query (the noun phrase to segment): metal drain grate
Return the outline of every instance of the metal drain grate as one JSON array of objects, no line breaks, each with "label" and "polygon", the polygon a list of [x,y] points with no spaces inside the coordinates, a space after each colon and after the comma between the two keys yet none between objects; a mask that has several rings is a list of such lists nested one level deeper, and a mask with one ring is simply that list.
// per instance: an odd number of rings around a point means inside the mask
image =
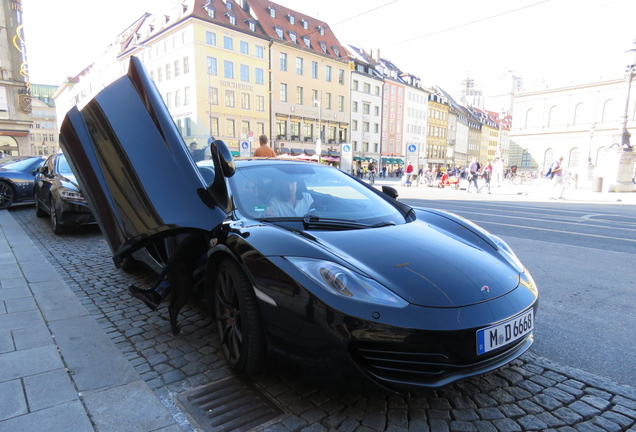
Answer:
[{"label": "metal drain grate", "polygon": [[240,377],[229,377],[189,391],[177,397],[187,411],[197,423],[199,427],[207,432],[246,432],[273,421],[286,416],[285,412],[268,399],[251,384]]}]

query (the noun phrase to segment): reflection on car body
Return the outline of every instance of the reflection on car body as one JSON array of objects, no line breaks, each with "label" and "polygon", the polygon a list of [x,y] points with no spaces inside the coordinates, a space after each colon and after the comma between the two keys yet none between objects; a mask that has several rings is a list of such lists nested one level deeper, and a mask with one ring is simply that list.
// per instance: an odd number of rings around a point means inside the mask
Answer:
[{"label": "reflection on car body", "polygon": [[[389,390],[404,390],[437,387],[498,368],[524,353],[533,342],[534,315],[538,304],[538,292],[532,277],[505,243],[469,221],[452,214],[432,209],[412,208],[394,199],[395,193],[384,193],[334,168],[306,162],[277,160],[235,160],[222,140],[210,143],[212,159],[195,165],[158,92],[138,59],[132,58],[129,74],[107,87],[81,111],[72,108],[62,126],[61,142],[110,246],[116,265],[145,249],[161,269],[172,249],[169,243],[186,233],[198,233],[211,239],[193,287],[206,299],[215,317],[220,343],[229,365],[239,373],[252,374],[267,366],[303,377],[347,385],[360,382],[360,377]],[[298,192],[312,198],[307,213],[281,216],[268,213],[282,179],[294,180]],[[517,333],[499,341],[500,334],[517,325]]]},{"label": "reflection on car body", "polygon": [[55,234],[64,234],[77,227],[96,222],[86,200],[79,189],[75,176],[64,154],[58,153],[49,157],[39,169],[35,179],[34,189],[35,203],[35,212],[37,217],[44,217],[48,214],[50,218],[52,228]]}]

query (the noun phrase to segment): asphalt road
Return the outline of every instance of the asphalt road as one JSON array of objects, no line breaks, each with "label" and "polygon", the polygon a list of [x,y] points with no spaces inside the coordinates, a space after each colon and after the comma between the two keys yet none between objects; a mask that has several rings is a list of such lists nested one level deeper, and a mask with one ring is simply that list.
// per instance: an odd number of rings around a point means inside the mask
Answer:
[{"label": "asphalt road", "polygon": [[476,223],[507,242],[533,275],[540,289],[540,303],[533,353],[631,386],[636,375],[636,347],[633,328],[636,328],[636,206],[579,202],[575,203],[543,200],[532,202],[513,197],[503,202],[499,197],[490,200],[482,195],[471,197],[462,191],[450,191],[446,194],[431,194],[424,191],[421,196],[433,195],[431,199],[402,199],[412,205],[429,206],[455,213]]}]

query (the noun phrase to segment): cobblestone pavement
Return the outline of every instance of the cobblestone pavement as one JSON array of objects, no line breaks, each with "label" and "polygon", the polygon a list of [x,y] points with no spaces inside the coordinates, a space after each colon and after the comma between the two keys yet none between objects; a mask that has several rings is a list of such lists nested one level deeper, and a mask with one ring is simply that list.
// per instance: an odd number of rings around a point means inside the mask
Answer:
[{"label": "cobblestone pavement", "polygon": [[[285,419],[263,427],[263,431],[282,432],[292,431],[313,432],[337,430],[345,432],[392,431],[398,432],[417,431],[490,432],[525,431],[636,431],[636,388],[621,385],[585,372],[554,363],[531,354],[527,354],[506,367],[482,377],[457,383],[429,394],[378,395],[343,393],[309,387],[271,374],[264,374],[253,378],[258,387],[289,414]],[[48,219],[36,219],[32,205],[11,208],[12,215],[65,280],[81,301],[177,419],[184,431],[199,430],[176,402],[176,395],[232,374],[221,354],[210,316],[205,307],[194,302],[187,305],[181,313],[182,335],[176,338],[171,336],[166,307],[152,313],[140,302],[129,295],[126,287],[133,282],[143,287],[151,283],[154,275],[145,271],[128,273],[115,269],[108,246],[96,226],[87,227],[65,236],[54,236]]]}]

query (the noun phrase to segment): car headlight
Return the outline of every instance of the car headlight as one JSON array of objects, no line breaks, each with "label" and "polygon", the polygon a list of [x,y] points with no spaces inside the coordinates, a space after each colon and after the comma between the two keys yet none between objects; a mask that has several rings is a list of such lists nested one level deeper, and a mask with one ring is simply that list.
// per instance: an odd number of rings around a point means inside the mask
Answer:
[{"label": "car headlight", "polygon": [[386,306],[403,308],[409,304],[406,301],[374,280],[370,279],[342,266],[332,262],[307,258],[291,257],[286,257],[287,260],[296,266],[296,267],[328,292],[335,295],[362,302]]},{"label": "car headlight", "polygon": [[67,189],[63,189],[61,192],[61,198],[64,200],[68,201],[86,203],[86,200],[80,192],[74,191]]}]

